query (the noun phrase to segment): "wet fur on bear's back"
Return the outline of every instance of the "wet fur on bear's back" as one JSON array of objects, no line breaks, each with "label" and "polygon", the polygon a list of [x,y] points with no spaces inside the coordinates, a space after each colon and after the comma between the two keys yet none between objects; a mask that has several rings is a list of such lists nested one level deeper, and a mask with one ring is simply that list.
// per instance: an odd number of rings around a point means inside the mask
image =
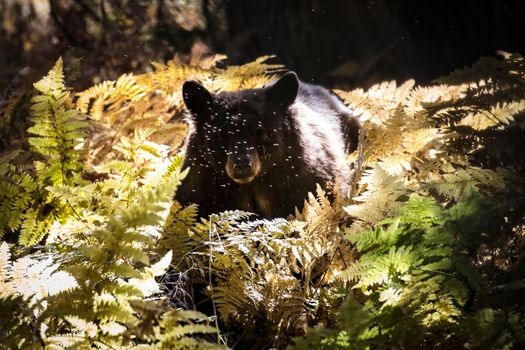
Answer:
[{"label": "wet fur on bear's back", "polygon": [[300,82],[294,72],[290,72],[264,88],[212,94],[195,81],[189,81],[184,84],[183,95],[189,114],[187,120],[190,126],[186,142],[183,168],[189,167],[190,171],[175,194],[175,199],[184,204],[194,203],[199,205],[199,214],[203,216],[226,210],[239,209],[256,213],[265,218],[284,216],[293,213],[295,206],[301,208],[308,192],[315,191],[316,182],[322,185],[337,181],[344,192],[351,174],[344,156],[356,148],[359,124],[349,109],[327,90],[321,87]]}]

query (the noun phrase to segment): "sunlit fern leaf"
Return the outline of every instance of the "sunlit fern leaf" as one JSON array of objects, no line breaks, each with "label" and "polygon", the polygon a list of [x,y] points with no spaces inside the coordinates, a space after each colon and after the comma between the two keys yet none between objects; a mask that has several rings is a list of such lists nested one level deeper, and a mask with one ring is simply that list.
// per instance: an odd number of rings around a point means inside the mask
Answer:
[{"label": "sunlit fern leaf", "polygon": [[193,335],[217,334],[218,330],[214,327],[210,326],[207,321],[206,315],[195,311],[187,310],[173,310],[164,315],[160,323],[161,331],[159,338],[158,348],[163,349],[183,349],[196,348],[222,349],[226,348],[218,344],[213,344],[203,340],[187,337]]},{"label": "sunlit fern leaf", "polygon": [[67,109],[69,93],[64,85],[63,68],[62,60],[60,58],[46,76],[33,86],[41,93],[32,98],[33,103],[31,107],[33,126],[28,129],[29,133],[35,135],[28,138],[29,143],[36,154],[40,154],[45,159],[46,167],[41,167],[42,175],[50,180],[52,185],[66,183],[77,183],[79,179],[77,173],[82,170],[83,166],[79,160],[80,156],[77,146],[81,144],[85,134],[83,129],[88,125],[79,119],[76,110]]},{"label": "sunlit fern leaf", "polygon": [[279,64],[269,64],[265,62],[274,56],[261,56],[254,61],[238,66],[230,66],[225,69],[226,70],[220,71],[216,79],[217,86],[222,90],[227,91],[231,91],[241,89],[261,87],[252,85],[253,84],[263,84],[271,80],[271,76],[266,76],[265,80],[265,74],[271,73],[283,70],[283,66]]},{"label": "sunlit fern leaf", "polygon": [[10,261],[11,259],[11,255],[8,244],[6,242],[2,242],[0,245],[0,298],[4,298],[8,296],[13,294],[13,290],[9,283],[12,277],[12,266]]},{"label": "sunlit fern leaf", "polygon": [[343,280],[341,281],[353,283],[359,280],[363,273],[363,268],[361,265],[357,264],[352,264],[346,269],[340,273],[337,277],[338,280]]},{"label": "sunlit fern leaf", "polygon": [[468,83],[475,83],[483,80],[487,80],[500,75],[501,73],[502,62],[496,58],[490,57],[482,57],[480,60],[471,66],[467,66],[462,69],[457,69],[452,73],[444,77],[436,79],[436,82],[449,85],[458,85]]},{"label": "sunlit fern leaf", "polygon": [[442,136],[439,130],[434,128],[427,128],[423,127],[412,131],[408,131],[405,133],[403,133],[403,148],[405,153],[412,154],[416,154],[426,148],[437,143],[442,140]]},{"label": "sunlit fern leaf", "polygon": [[366,190],[353,199],[358,203],[343,207],[346,213],[359,219],[371,223],[377,223],[382,219],[394,213],[401,206],[400,197],[405,194],[407,190],[402,180],[397,177],[389,175],[377,165],[374,169],[367,171],[361,180],[361,184],[366,184]]},{"label": "sunlit fern leaf", "polygon": [[404,231],[399,225],[400,221],[398,218],[393,220],[385,220],[384,223],[390,223],[386,228],[379,226],[371,230],[367,230],[354,234],[347,235],[347,239],[354,244],[358,250],[364,252],[374,248],[376,253],[385,253],[384,249],[380,247],[389,247],[393,245],[401,238]]},{"label": "sunlit fern leaf", "polygon": [[55,64],[45,77],[33,85],[40,93],[51,95],[56,98],[59,98],[63,96],[64,80],[63,67],[63,63],[62,58],[59,58]]},{"label": "sunlit fern leaf", "polygon": [[[159,290],[158,283],[152,278],[156,275],[162,274],[171,259],[170,253],[156,264],[150,264],[150,256],[147,252],[153,247],[154,239],[143,232],[144,227],[162,225],[164,220],[163,214],[164,208],[162,204],[170,201],[173,192],[180,180],[179,172],[173,172],[154,188],[146,187],[142,188],[131,197],[128,207],[114,207],[114,212],[95,223],[95,227],[87,239],[82,240],[73,254],[67,257],[68,263],[63,266],[63,270],[67,271],[79,281],[79,285],[73,290],[50,299],[50,304],[53,310],[61,310],[62,314],[74,316],[83,321],[86,327],[78,331],[81,338],[87,339],[91,337],[107,343],[125,345],[128,331],[137,323],[137,316],[131,304],[131,300],[140,299],[151,293]],[[96,321],[96,334],[85,334],[93,331],[89,325]],[[190,328],[187,334],[191,334]]]},{"label": "sunlit fern leaf", "polygon": [[176,59],[175,59],[168,62],[166,65],[154,62],[152,64],[156,71],[151,74],[144,74],[140,76],[140,80],[153,84],[157,83],[162,88],[168,91],[172,90],[172,84],[176,81],[179,85],[182,80],[201,78],[213,74],[215,67],[208,65],[204,67],[194,64],[186,64]]},{"label": "sunlit fern leaf", "polygon": [[414,80],[409,80],[398,87],[395,81],[385,82],[373,86],[365,92],[361,89],[350,91],[334,90],[344,101],[348,105],[353,109],[355,114],[361,117],[362,120],[370,120],[375,123],[379,123],[385,120],[385,116],[391,111],[403,105],[410,92],[414,85]]},{"label": "sunlit fern leaf", "polygon": [[498,103],[487,111],[483,111],[476,113],[471,113],[469,114],[461,120],[460,125],[470,126],[474,129],[478,131],[503,124],[507,125],[514,121],[514,116],[519,113],[525,110],[525,100],[518,101],[507,103],[506,102]]},{"label": "sunlit fern leaf", "polygon": [[[126,103],[133,103],[145,97],[148,92],[147,88],[138,84],[137,79],[131,74],[124,74],[115,81],[105,81],[86,90],[78,94],[76,104],[78,109],[83,113],[89,114],[96,120],[101,120],[106,123],[115,122],[114,118],[102,119],[103,116],[117,116],[114,114],[107,114],[105,115],[101,112],[106,110],[114,112],[126,107]],[[90,109],[90,106],[93,103],[101,107]],[[102,111],[101,106],[104,106]]]},{"label": "sunlit fern leaf", "polygon": [[418,114],[425,111],[425,107],[434,104],[438,104],[442,101],[446,101],[459,99],[466,89],[465,85],[457,86],[450,86],[442,84],[441,85],[423,86],[416,86],[410,93],[405,102],[406,109],[409,114]]},{"label": "sunlit fern leaf", "polygon": [[18,295],[29,301],[31,304],[36,305],[42,300],[48,297],[76,287],[76,282],[72,276],[62,271],[57,271],[59,265],[54,261],[57,257],[52,255],[34,254],[30,256],[26,256],[10,262],[9,250],[3,250],[8,247],[4,242],[1,246],[2,281],[3,285],[1,296]]},{"label": "sunlit fern leaf", "polygon": [[316,194],[309,193],[307,198],[304,203],[303,209],[301,213],[297,213],[296,218],[298,220],[307,222],[311,225],[315,226],[315,221],[324,222],[329,223],[331,218],[337,213],[337,208],[332,207],[332,204],[328,198],[326,193],[321,186],[317,185],[316,190]]},{"label": "sunlit fern leaf", "polygon": [[411,225],[416,228],[429,229],[433,226],[443,223],[442,213],[443,209],[438,205],[434,199],[428,197],[424,197],[417,194],[411,194],[409,200],[400,210],[400,220],[402,223]]},{"label": "sunlit fern leaf", "polygon": [[21,228],[19,242],[23,245],[30,245],[41,240],[44,237],[45,233],[43,225],[37,221],[38,212],[31,208],[25,213],[23,223],[21,224]]}]

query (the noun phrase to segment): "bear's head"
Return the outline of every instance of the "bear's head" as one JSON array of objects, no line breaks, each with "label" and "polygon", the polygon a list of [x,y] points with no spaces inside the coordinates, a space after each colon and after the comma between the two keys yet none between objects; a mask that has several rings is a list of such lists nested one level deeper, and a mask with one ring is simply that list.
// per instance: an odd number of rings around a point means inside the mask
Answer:
[{"label": "bear's head", "polygon": [[288,109],[294,102],[298,94],[299,84],[297,76],[294,72],[288,72],[275,82],[263,88],[213,94],[196,81],[186,81],[183,86],[183,98],[186,106],[190,113],[189,119],[194,129],[194,137],[193,142],[199,142],[198,147],[201,151],[200,157],[204,159],[207,164],[215,169],[222,168],[231,180],[239,184],[247,184],[276,164],[286,156],[285,141],[287,133],[291,126],[288,116]]}]

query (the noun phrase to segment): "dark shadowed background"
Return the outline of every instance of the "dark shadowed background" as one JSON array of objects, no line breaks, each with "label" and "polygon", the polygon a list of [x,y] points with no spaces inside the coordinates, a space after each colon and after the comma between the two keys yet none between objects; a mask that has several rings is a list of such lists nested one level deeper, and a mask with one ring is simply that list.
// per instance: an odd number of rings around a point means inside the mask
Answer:
[{"label": "dark shadowed background", "polygon": [[192,57],[224,52],[228,57],[224,64],[242,64],[262,55],[275,54],[275,60],[298,72],[303,79],[331,86],[368,86],[379,81],[394,79],[401,81],[414,77],[418,83],[426,83],[457,68],[471,64],[481,56],[494,56],[497,50],[523,53],[525,44],[525,2],[520,0],[431,0],[427,1],[407,0],[297,0],[293,1],[271,0],[257,1],[235,0],[169,0],[144,1],[118,0],[3,0],[0,4],[0,93],[8,87],[34,81],[47,71],[60,54],[73,65],[74,87],[86,87],[102,80],[113,79],[126,72],[140,73],[150,69],[149,61],[166,61],[177,55],[189,61]]}]

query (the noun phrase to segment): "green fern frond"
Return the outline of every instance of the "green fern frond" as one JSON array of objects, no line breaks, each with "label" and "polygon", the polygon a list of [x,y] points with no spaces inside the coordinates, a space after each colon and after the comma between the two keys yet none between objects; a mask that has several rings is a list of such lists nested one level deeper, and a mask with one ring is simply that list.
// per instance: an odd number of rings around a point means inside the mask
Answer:
[{"label": "green fern frond", "polygon": [[454,173],[444,174],[441,180],[430,181],[429,186],[437,191],[439,194],[455,200],[465,199],[472,193],[479,190],[484,191],[495,192],[504,190],[506,187],[505,181],[501,174],[496,171],[489,169],[484,169],[477,167],[468,167],[464,169],[459,169]]},{"label": "green fern frond", "polygon": [[20,226],[19,244],[29,246],[41,241],[45,236],[53,223],[55,218],[53,215],[43,216],[39,214],[44,208],[41,207],[37,209],[32,208],[28,209],[24,214],[24,219]]},{"label": "green fern frond", "polygon": [[18,168],[9,164],[0,165],[0,197],[1,201],[0,208],[0,239],[7,230],[14,231],[20,228],[25,218],[25,214],[32,203],[34,193],[38,190],[38,185],[34,179],[28,174],[22,171]]},{"label": "green fern frond", "polygon": [[[131,303],[148,295],[152,292],[161,290],[153,277],[164,272],[169,261],[160,262],[151,266],[150,259],[150,252],[154,245],[155,240],[145,232],[143,228],[163,225],[164,219],[165,203],[169,203],[173,192],[180,181],[181,176],[178,172],[174,172],[155,188],[141,188],[131,197],[127,207],[114,207],[114,212],[106,217],[100,222],[95,222],[93,230],[66,259],[62,269],[79,281],[78,287],[49,299],[50,312],[73,316],[85,325],[96,325],[95,332],[87,326],[79,330],[79,338],[98,340],[112,344],[127,345],[127,333],[139,323],[136,312]],[[187,334],[193,334],[189,328]],[[68,303],[62,301],[67,297]],[[57,341],[56,337],[49,340]],[[181,333],[180,338],[185,339]],[[171,261],[171,255],[167,255]]]},{"label": "green fern frond", "polygon": [[46,76],[33,86],[41,93],[32,99],[33,104],[31,108],[33,125],[27,131],[34,136],[27,138],[34,153],[41,155],[45,160],[46,166],[38,167],[42,178],[46,178],[50,181],[49,185],[74,184],[80,181],[78,174],[83,168],[77,148],[82,142],[85,135],[83,129],[88,125],[79,119],[76,110],[66,109],[69,102],[69,93],[64,85],[63,66],[61,57]]},{"label": "green fern frond", "polygon": [[353,283],[359,280],[363,274],[364,268],[362,265],[358,264],[353,264],[346,269],[341,272],[337,277],[338,280],[341,280],[345,282]]},{"label": "green fern frond", "polygon": [[424,197],[414,193],[410,195],[409,201],[400,209],[400,220],[403,224],[407,224],[419,229],[429,230],[433,227],[443,223],[443,210],[432,197]]}]

